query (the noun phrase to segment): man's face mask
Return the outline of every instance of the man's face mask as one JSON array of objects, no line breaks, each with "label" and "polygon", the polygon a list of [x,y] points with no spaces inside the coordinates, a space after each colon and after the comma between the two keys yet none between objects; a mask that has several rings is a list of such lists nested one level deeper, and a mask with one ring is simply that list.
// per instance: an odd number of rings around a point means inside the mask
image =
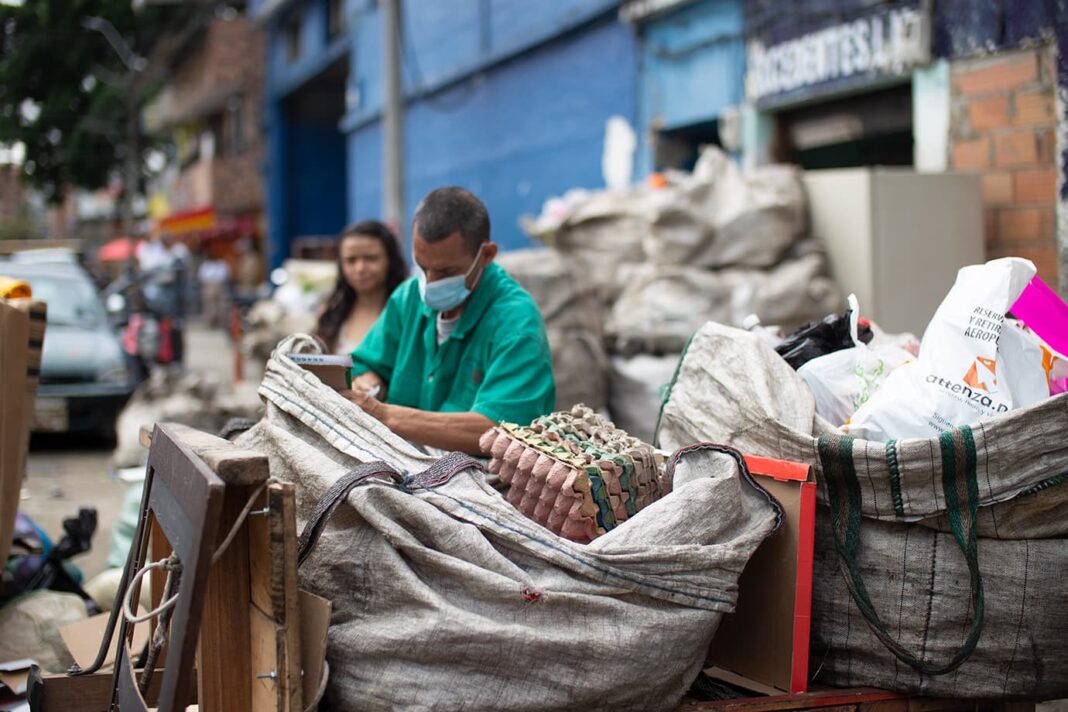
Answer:
[{"label": "man's face mask", "polygon": [[461,305],[471,293],[472,289],[466,286],[468,279],[475,271],[482,253],[481,246],[474,261],[466,274],[443,278],[427,283],[425,271],[416,263],[415,268],[420,294],[424,302],[430,309],[440,312],[449,311]]}]

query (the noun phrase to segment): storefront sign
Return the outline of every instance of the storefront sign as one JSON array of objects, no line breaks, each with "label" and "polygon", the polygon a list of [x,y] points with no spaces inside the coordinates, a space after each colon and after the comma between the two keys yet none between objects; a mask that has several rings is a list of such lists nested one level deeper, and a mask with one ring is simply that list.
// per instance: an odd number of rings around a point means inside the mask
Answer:
[{"label": "storefront sign", "polygon": [[855,80],[906,75],[914,67],[930,60],[930,19],[928,14],[916,8],[896,8],[837,25],[769,46],[755,40],[748,42],[746,89],[748,98],[755,103],[765,103],[794,94],[807,96],[834,91],[844,83],[851,83]]}]

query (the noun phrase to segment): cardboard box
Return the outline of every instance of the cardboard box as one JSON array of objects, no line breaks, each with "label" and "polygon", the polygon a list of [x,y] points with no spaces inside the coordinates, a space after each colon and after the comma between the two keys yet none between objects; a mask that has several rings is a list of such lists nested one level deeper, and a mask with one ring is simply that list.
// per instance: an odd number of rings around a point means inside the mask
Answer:
[{"label": "cardboard box", "polygon": [[28,432],[25,440],[22,455],[24,475],[29,441],[29,433],[34,422],[35,407],[47,320],[47,306],[45,302],[28,299],[12,299],[5,302],[28,315],[28,343],[27,360],[26,393],[24,401],[25,423]]},{"label": "cardboard box", "polygon": [[714,676],[761,694],[807,692],[815,519],[816,484],[810,480],[810,467],[804,464],[747,456],[746,462],[759,484],[775,497],[783,507],[784,517],[781,527],[763,542],[745,568],[739,582],[739,598],[736,611],[724,619],[712,643],[708,663],[729,673]]},{"label": "cardboard box", "polygon": [[336,390],[346,390],[351,389],[351,379],[352,359],[348,356],[342,356],[311,354],[290,354],[289,356],[296,364],[313,373],[325,384]]},{"label": "cardboard box", "polygon": [[306,591],[300,589],[299,596],[301,639],[300,644],[302,667],[302,697],[304,706],[308,708],[317,697],[321,685],[326,652],[328,631],[332,610],[332,603],[328,600]]},{"label": "cardboard box", "polygon": [[26,402],[29,342],[29,318],[27,313],[0,300],[0,562],[6,562],[10,549],[18,506],[29,431]]},{"label": "cardboard box", "polygon": [[[83,669],[91,667],[96,658],[105,634],[110,613],[102,613],[86,619],[60,627],[59,633],[76,664]],[[133,625],[133,634],[130,650],[137,651],[143,650],[149,639],[150,623],[146,622]],[[106,656],[102,664],[103,669],[114,665],[119,628],[117,624],[109,642]]]}]

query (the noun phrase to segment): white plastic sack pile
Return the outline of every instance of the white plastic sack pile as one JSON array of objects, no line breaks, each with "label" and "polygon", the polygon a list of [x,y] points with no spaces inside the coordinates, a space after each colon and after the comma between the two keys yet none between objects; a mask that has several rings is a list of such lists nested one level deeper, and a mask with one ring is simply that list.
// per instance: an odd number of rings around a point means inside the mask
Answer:
[{"label": "white plastic sack pile", "polygon": [[799,171],[795,166],[781,165],[762,166],[746,172],[741,171],[728,155],[716,147],[708,147],[702,151],[692,174],[668,173],[671,184],[651,194],[648,207],[653,228],[642,243],[649,260],[659,264],[686,265],[713,269],[732,266],[756,268],[767,268],[777,264],[802,235],[806,225],[806,204]]},{"label": "white plastic sack pile", "polygon": [[604,408],[607,401],[607,380],[608,358],[603,345],[603,309],[596,285],[584,277],[583,270],[564,254],[554,249],[532,249],[505,252],[497,257],[499,264],[531,294],[542,313],[553,358],[553,369],[556,388],[556,410],[566,410],[582,402],[595,410]]},{"label": "white plastic sack pile", "polygon": [[[641,262],[644,258],[642,243],[650,228],[647,212],[643,204],[646,199],[646,191],[637,187],[625,190],[583,193],[574,198],[567,207],[568,211],[554,230],[535,235],[549,246],[559,250],[581,266],[584,280],[597,288],[599,296],[605,303],[610,303],[619,293],[623,286],[617,278],[617,270],[623,264]],[[528,229],[535,229],[529,222]]]},{"label": "white plastic sack pile", "polygon": [[670,354],[662,356],[641,354],[628,358],[617,356],[611,358],[609,374],[609,396],[608,409],[614,424],[634,437],[650,443],[655,435],[655,428],[664,394],[674,375],[680,359],[680,354]]},{"label": "white plastic sack pile", "polygon": [[983,264],[962,268],[952,289],[937,310],[924,335],[917,360],[895,369],[878,392],[854,414],[845,431],[857,438],[879,441],[914,437],[928,438],[959,425],[976,423],[1045,400],[1050,394],[1046,373],[1042,366],[1042,348],[1033,338],[1006,322],[1005,316],[1037,271],[1030,261],[1019,258],[1003,258]]},{"label": "white plastic sack pile", "polygon": [[788,330],[840,309],[842,301],[836,286],[827,275],[826,256],[815,244],[801,246],[800,254],[769,270],[729,269],[713,271],[681,265],[644,264],[620,270],[629,287],[617,300],[606,323],[606,334],[614,350],[620,353],[681,351],[693,333],[708,321],[739,325],[751,314],[756,314],[762,323],[782,326]]},{"label": "white plastic sack pile", "polygon": [[859,304],[854,294],[848,300],[850,307],[850,332],[855,346],[830,353],[808,361],[798,369],[798,373],[807,383],[814,395],[818,414],[832,424],[848,424],[850,417],[880,389],[893,370],[914,359],[914,355],[883,335],[877,334],[870,344],[866,344],[858,339]]},{"label": "white plastic sack pile", "polygon": [[673,710],[700,669],[719,621],[736,606],[738,576],[761,541],[774,530],[781,511],[741,470],[736,454],[715,446],[686,448],[674,456],[674,491],[589,545],[580,545],[558,537],[518,512],[472,466],[436,480],[422,475],[436,460],[417,451],[289,359],[286,353],[318,351],[314,340],[300,335],[283,341],[271,358],[259,393],[268,402],[265,418],[236,440],[240,445],[268,454],[272,476],[297,484],[298,526],[305,526],[319,498],[358,463],[381,460],[407,476],[403,485],[376,479],[354,489],[334,515],[300,572],[301,586],[334,602],[327,653],[331,671],[326,700],[333,709],[386,710],[555,710],[568,709]]}]

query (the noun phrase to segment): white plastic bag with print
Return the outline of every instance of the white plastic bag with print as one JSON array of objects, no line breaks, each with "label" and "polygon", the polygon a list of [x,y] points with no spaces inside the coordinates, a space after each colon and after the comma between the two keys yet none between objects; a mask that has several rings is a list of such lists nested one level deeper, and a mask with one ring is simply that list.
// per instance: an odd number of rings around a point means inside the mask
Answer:
[{"label": "white plastic bag with print", "polygon": [[798,373],[806,382],[813,393],[817,413],[831,424],[840,425],[847,422],[854,412],[877,392],[892,371],[903,364],[914,359],[912,354],[897,344],[884,337],[874,339],[870,345],[858,340],[859,305],[856,296],[851,294],[848,299],[850,311],[850,332],[855,346],[827,354],[808,361],[798,369]]},{"label": "white plastic bag with print", "polygon": [[855,437],[878,441],[915,437],[926,438],[957,426],[981,421],[1049,398],[1049,387],[1042,367],[1041,348],[1019,329],[1006,326],[1005,316],[1036,272],[1033,262],[1019,258],[1004,258],[960,269],[955,284],[937,310],[924,335],[917,360],[897,368],[887,379],[880,390],[858,410],[844,430]]}]

